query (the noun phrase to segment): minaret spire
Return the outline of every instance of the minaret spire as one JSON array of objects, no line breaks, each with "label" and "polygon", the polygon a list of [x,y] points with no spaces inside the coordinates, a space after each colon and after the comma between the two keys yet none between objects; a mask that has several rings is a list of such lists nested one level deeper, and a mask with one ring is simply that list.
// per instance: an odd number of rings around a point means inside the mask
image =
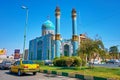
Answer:
[{"label": "minaret spire", "polygon": [[76,56],[77,54],[78,44],[78,40],[77,29],[77,25],[76,21],[77,23],[76,19],[77,13],[76,15],[76,11],[73,7],[72,12],[72,39],[73,51],[73,56]]},{"label": "minaret spire", "polygon": [[56,27],[55,32],[55,55],[56,57],[60,57],[60,8],[57,6],[55,10],[56,22],[56,26],[55,29]]}]

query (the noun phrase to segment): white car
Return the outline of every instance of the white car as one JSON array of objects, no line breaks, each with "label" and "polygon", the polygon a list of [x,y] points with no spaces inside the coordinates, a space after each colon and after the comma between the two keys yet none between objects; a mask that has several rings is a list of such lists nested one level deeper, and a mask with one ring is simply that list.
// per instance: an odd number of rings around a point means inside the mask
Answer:
[{"label": "white car", "polygon": [[53,65],[53,62],[50,60],[45,60],[44,63],[46,65]]},{"label": "white car", "polygon": [[119,63],[120,61],[119,60],[115,60],[116,63]]},{"label": "white car", "polygon": [[93,64],[100,64],[100,61],[98,60],[93,60]]},{"label": "white car", "polygon": [[12,63],[10,62],[12,61],[2,61],[2,63],[0,63],[0,67],[2,70],[7,69],[9,69]]}]

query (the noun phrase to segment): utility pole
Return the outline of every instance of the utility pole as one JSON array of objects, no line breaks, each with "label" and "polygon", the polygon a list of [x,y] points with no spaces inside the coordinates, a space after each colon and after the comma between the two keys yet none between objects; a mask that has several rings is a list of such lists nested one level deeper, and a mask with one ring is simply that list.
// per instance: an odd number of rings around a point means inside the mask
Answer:
[{"label": "utility pole", "polygon": [[24,59],[25,50],[26,38],[26,31],[28,20],[28,8],[25,6],[21,6],[23,7],[21,8],[26,10],[26,18],[24,30],[24,37],[23,50],[23,61]]}]

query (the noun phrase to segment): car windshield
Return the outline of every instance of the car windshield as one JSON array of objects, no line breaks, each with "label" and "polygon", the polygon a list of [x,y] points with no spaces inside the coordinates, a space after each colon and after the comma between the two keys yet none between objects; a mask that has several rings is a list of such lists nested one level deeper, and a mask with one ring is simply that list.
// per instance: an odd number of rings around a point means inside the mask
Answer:
[{"label": "car windshield", "polygon": [[34,62],[32,61],[22,61],[23,64],[34,64]]},{"label": "car windshield", "polygon": [[4,61],[1,63],[12,63],[9,61]]},{"label": "car windshield", "polygon": [[10,61],[6,61],[6,63],[12,63]]}]

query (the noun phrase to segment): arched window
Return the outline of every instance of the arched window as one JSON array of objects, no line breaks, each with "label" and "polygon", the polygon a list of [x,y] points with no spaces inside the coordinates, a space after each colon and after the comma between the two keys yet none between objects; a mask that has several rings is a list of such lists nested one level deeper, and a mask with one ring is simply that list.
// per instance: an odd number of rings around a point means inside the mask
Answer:
[{"label": "arched window", "polygon": [[41,48],[43,43],[43,41],[40,40],[40,42],[39,40],[37,44],[38,48]]}]

